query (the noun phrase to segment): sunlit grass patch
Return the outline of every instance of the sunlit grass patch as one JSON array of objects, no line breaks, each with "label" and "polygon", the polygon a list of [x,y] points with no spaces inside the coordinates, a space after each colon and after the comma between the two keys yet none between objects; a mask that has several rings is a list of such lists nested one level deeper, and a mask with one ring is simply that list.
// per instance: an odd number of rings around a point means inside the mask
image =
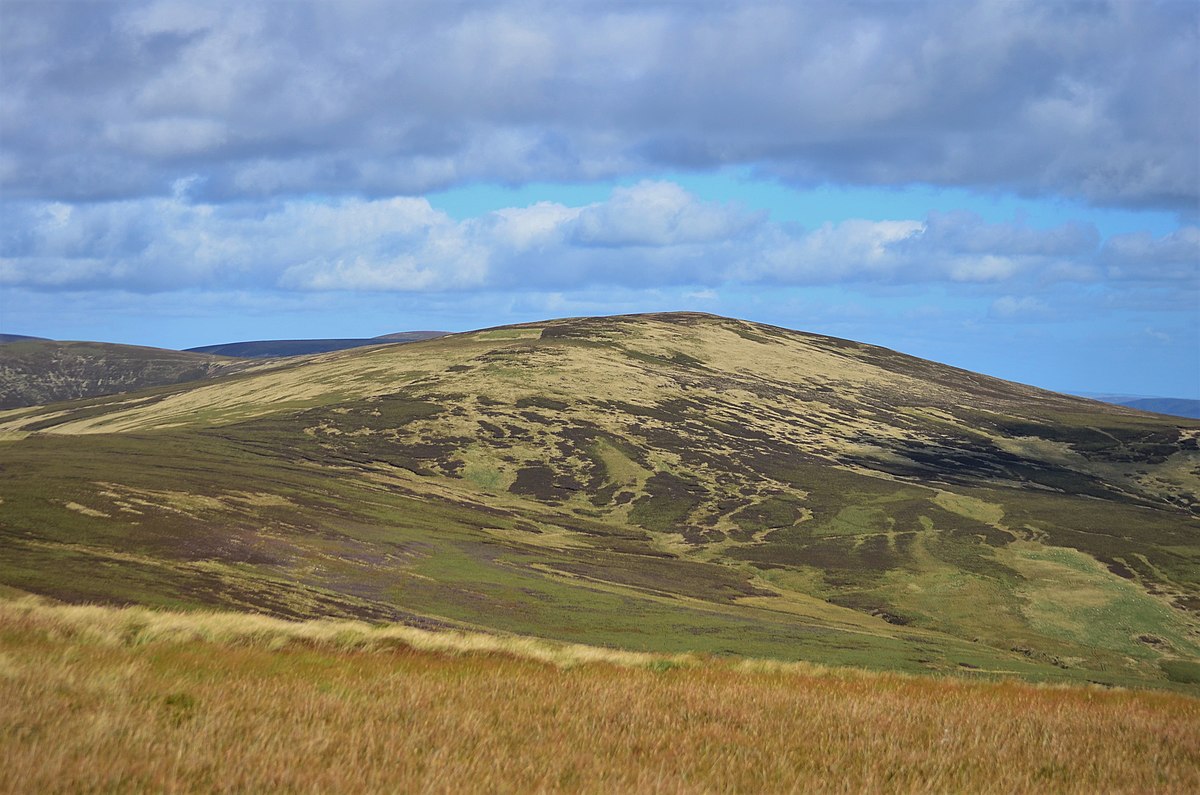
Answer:
[{"label": "sunlit grass patch", "polygon": [[523,327],[510,328],[480,331],[470,335],[474,340],[489,341],[501,341],[531,339],[538,339],[543,331],[540,327],[527,328]]},{"label": "sunlit grass patch", "polygon": [[134,646],[156,643],[207,643],[280,649],[291,646],[316,646],[338,651],[376,651],[402,647],[445,654],[503,654],[565,667],[598,662],[629,666],[659,665],[665,661],[677,666],[695,663],[695,658],[685,655],[662,655],[551,641],[514,635],[450,630],[432,631],[399,624],[375,625],[362,622],[333,620],[289,621],[257,614],[207,611],[174,612],[138,607],[116,608],[94,605],[55,605],[36,598],[0,600],[0,627],[34,628],[53,637],[62,637],[105,646]]},{"label": "sunlit grass patch", "polygon": [[[1023,609],[1034,627],[1081,644],[1117,650],[1129,656],[1157,659],[1156,647],[1166,646],[1175,653],[1195,660],[1200,658],[1200,648],[1194,630],[1177,611],[1132,583],[1113,576],[1100,563],[1078,551],[1061,548],[1047,548],[1032,544],[1017,544],[1006,550],[1005,558],[1029,578],[1019,591],[1025,600]],[[1152,643],[1138,640],[1152,637]]]}]

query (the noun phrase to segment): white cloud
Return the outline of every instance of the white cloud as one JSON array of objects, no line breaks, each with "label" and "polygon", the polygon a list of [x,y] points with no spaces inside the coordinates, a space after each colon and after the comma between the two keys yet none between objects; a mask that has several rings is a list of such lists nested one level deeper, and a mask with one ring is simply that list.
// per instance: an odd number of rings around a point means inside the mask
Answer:
[{"label": "white cloud", "polygon": [[988,254],[965,257],[956,257],[951,260],[949,271],[951,278],[956,281],[969,282],[984,282],[999,281],[1010,278],[1021,270],[1021,262],[1011,257]]},{"label": "white cloud", "polygon": [[703,203],[675,183],[645,181],[631,187],[615,189],[610,200],[583,208],[574,225],[573,241],[585,245],[617,247],[636,246],[658,247],[718,241],[733,238],[762,221],[764,216],[726,205]]},{"label": "white cloud", "polygon": [[386,290],[415,292],[445,286],[436,267],[422,267],[420,259],[411,255],[402,255],[390,260],[369,260],[361,256],[348,260],[321,260],[287,268],[279,279],[281,286],[318,291],[333,290],[352,290],[375,291]]},{"label": "white cloud", "polygon": [[540,202],[525,208],[505,208],[491,213],[477,223],[488,228],[486,233],[499,245],[518,251],[541,249],[561,244],[565,228],[580,215],[581,210],[550,202]]},{"label": "white cloud", "polygon": [[749,251],[738,267],[736,273],[739,279],[750,281],[761,279],[786,283],[822,283],[859,278],[893,278],[904,268],[905,260],[891,249],[895,244],[920,234],[924,224],[919,221],[872,221],[852,219],[835,224],[827,223],[808,233],[781,227],[769,228],[762,237],[760,250]]},{"label": "white cloud", "polygon": [[1049,306],[1041,299],[1031,296],[1024,296],[1018,297],[1006,295],[993,300],[989,313],[993,317],[1004,319],[1046,317],[1049,312]]},{"label": "white cloud", "polygon": [[[304,200],[215,204],[192,201],[197,180],[184,177],[167,198],[71,205],[59,202],[10,202],[0,206],[0,284],[46,290],[113,288],[150,292],[194,288],[276,288],[311,291],[360,291],[567,290],[592,285],[693,288],[696,298],[721,285],[924,284],[972,284],[997,290],[1030,289],[1053,282],[1097,283],[1107,277],[1180,287],[1200,280],[1195,258],[1200,231],[1190,227],[1163,238],[1140,235],[1115,236],[1102,245],[1093,227],[1072,222],[1039,229],[1020,222],[991,223],[969,213],[931,214],[924,219],[848,220],[805,230],[732,205],[705,202],[672,182],[648,182],[614,190],[609,199],[577,208],[544,201],[457,220],[419,198]],[[1000,315],[1014,307],[1002,302],[993,307]]]},{"label": "white cloud", "polygon": [[1113,236],[1105,242],[1101,255],[1101,261],[1109,278],[1127,280],[1168,281],[1195,282],[1200,279],[1200,226],[1185,226],[1165,236],[1156,238],[1147,232],[1143,232]]}]

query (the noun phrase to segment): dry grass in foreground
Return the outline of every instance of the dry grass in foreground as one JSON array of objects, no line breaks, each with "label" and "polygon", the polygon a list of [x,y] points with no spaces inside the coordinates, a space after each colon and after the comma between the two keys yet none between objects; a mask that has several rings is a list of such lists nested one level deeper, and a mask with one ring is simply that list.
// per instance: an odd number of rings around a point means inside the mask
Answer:
[{"label": "dry grass in foreground", "polygon": [[765,791],[1200,792],[1200,700],[1168,693],[1051,688],[1011,682],[987,683],[638,655],[530,641],[318,622],[296,624],[234,614],[177,614],[0,601],[0,790],[7,792],[354,791]]}]

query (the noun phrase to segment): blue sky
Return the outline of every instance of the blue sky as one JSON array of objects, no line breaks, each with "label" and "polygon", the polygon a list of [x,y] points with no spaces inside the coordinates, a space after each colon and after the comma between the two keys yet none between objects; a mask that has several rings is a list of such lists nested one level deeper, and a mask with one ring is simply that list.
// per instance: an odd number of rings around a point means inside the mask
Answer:
[{"label": "blue sky", "polygon": [[852,338],[1051,389],[1200,398],[1200,5],[1193,2],[1042,2],[764,3],[130,2],[69,3],[1,1],[0,24],[0,331],[176,347],[255,338],[368,336],[408,329],[458,330],[558,316],[693,309]]}]

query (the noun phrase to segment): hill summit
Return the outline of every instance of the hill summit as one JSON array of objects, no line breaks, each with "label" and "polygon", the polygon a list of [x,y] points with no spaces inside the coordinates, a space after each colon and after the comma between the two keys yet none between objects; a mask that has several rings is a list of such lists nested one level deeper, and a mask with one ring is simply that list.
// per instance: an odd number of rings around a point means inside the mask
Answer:
[{"label": "hill summit", "polygon": [[1200,425],[1039,390],[849,341],[693,312],[552,320],[307,357],[209,381],[60,406],[0,413],[7,461],[0,485],[3,542],[16,553],[0,567],[0,582],[15,589],[79,600],[235,607],[294,617],[351,616],[510,631],[638,649],[746,654],[911,670],[1002,671],[1034,678],[1187,685],[1198,673]]}]

